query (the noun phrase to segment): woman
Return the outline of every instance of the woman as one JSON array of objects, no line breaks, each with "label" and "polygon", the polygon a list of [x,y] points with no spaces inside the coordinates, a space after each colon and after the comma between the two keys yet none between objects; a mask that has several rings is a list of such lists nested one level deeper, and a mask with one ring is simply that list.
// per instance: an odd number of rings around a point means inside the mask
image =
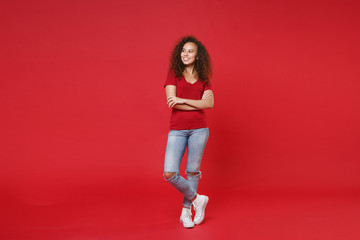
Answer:
[{"label": "woman", "polygon": [[[165,156],[164,171],[164,177],[168,182],[184,195],[183,207],[180,220],[185,228],[192,228],[195,224],[199,224],[203,221],[205,214],[205,209],[209,199],[207,196],[197,194],[198,181],[201,174],[200,170],[200,166],[203,153],[209,134],[203,109],[213,108],[214,102],[214,98],[209,79],[212,73],[209,54],[201,42],[192,36],[182,38],[172,52],[168,76],[164,86],[165,88],[168,106],[172,108],[169,133]],[[180,163],[187,146],[188,154],[186,170],[187,179],[185,180],[179,173]],[[193,206],[195,211],[194,222],[191,217],[191,206]]]}]

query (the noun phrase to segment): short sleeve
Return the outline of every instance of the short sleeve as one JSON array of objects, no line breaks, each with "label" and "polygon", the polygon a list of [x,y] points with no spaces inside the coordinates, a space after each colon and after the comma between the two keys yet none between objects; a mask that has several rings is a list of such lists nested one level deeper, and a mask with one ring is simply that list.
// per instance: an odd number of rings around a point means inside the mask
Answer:
[{"label": "short sleeve", "polygon": [[172,70],[171,70],[168,75],[164,85],[165,88],[168,85],[172,85],[176,86],[176,81],[175,72]]},{"label": "short sleeve", "polygon": [[204,91],[208,90],[212,90],[211,84],[209,82],[209,85],[204,84]]}]

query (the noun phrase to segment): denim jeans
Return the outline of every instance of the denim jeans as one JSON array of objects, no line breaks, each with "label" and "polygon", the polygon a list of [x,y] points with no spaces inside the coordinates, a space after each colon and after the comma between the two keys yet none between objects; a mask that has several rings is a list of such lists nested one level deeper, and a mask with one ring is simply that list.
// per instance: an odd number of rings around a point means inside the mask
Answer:
[{"label": "denim jeans", "polygon": [[[191,199],[195,198],[200,175],[201,175],[200,168],[201,161],[203,154],[209,135],[209,128],[198,128],[200,129],[180,130],[170,130],[167,143],[164,166],[164,172],[172,172],[177,174],[166,180],[173,186],[184,195],[183,206],[190,208],[191,204]],[[186,146],[188,150],[187,164],[186,167],[187,178],[186,180],[179,174],[180,164],[185,152]],[[188,173],[197,173],[195,176]]]}]

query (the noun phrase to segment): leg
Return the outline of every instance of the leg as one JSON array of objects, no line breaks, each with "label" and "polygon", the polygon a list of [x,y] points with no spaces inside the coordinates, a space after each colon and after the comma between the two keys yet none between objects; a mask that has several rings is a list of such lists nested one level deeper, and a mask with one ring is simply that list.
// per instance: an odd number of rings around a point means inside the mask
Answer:
[{"label": "leg", "polygon": [[171,130],[169,133],[165,156],[164,172],[164,176],[167,181],[183,194],[185,198],[192,199],[196,197],[196,191],[191,188],[191,187],[185,179],[179,175],[179,171],[181,160],[184,154],[188,140],[187,134],[188,130]]},{"label": "leg", "polygon": [[[200,170],[199,172],[187,172],[187,181],[188,183],[195,192],[197,191],[199,179],[201,175],[201,174]],[[192,200],[187,199],[189,198],[184,197],[183,203],[183,207],[188,208],[192,207],[191,206]]]},{"label": "leg", "polygon": [[[196,192],[182,176],[179,175],[181,174],[176,173],[172,173],[173,175],[172,177],[168,178],[165,177],[166,180],[181,193],[183,194],[185,198],[192,202],[193,198],[194,200],[196,196]],[[165,172],[165,175],[169,173],[167,172]]]},{"label": "leg", "polygon": [[[188,147],[187,172],[187,180],[190,186],[196,191],[197,191],[199,179],[201,175],[200,168],[202,158],[205,147],[209,136],[209,132],[208,128],[203,128],[199,129],[191,130],[193,131],[188,140]],[[190,208],[192,201],[184,197],[183,206]]]}]

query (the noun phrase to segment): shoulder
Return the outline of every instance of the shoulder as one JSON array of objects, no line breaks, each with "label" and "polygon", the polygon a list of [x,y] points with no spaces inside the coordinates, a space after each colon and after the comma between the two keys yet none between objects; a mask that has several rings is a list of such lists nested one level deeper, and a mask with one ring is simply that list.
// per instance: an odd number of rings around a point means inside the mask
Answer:
[{"label": "shoulder", "polygon": [[174,85],[176,86],[178,81],[177,76],[176,78],[175,71],[173,70],[169,70],[164,86],[165,87],[167,85]]},{"label": "shoulder", "polygon": [[207,82],[203,80],[201,81],[202,83],[202,85],[204,89],[204,91],[207,90],[211,90],[212,89],[211,82],[209,81]]},{"label": "shoulder", "polygon": [[175,77],[175,71],[172,69],[168,71],[168,77]]},{"label": "shoulder", "polygon": [[175,78],[173,79],[182,80],[180,79],[184,76],[180,75],[182,76],[177,76],[175,72],[176,71],[172,69],[168,71],[168,76],[166,77],[171,78]]}]

